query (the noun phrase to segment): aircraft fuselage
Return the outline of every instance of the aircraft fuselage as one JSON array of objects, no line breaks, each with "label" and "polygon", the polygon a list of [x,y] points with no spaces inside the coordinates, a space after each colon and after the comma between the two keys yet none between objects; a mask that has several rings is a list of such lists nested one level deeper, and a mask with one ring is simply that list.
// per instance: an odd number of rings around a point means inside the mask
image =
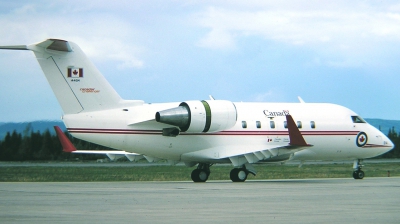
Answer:
[{"label": "aircraft fuselage", "polygon": [[[176,107],[180,103],[148,104],[131,107],[69,115],[65,115],[63,119],[70,133],[79,138],[113,148],[175,161],[220,162],[230,162],[226,156],[232,156],[232,152],[238,151],[238,155],[273,147],[275,145],[289,144],[288,130],[285,126],[285,115],[292,115],[306,141],[314,146],[297,152],[292,155],[291,159],[300,160],[322,160],[355,159],[374,157],[385,152],[393,147],[389,139],[378,130],[367,123],[355,122],[351,117],[359,117],[356,113],[344,107],[332,104],[312,103],[248,103],[238,102],[234,104],[237,110],[236,124],[230,129],[212,133],[188,133],[182,132],[176,137],[162,136],[162,129],[174,126],[155,122],[154,117],[158,111]],[[366,140],[358,145],[357,140],[364,137],[359,134],[365,132]]]}]

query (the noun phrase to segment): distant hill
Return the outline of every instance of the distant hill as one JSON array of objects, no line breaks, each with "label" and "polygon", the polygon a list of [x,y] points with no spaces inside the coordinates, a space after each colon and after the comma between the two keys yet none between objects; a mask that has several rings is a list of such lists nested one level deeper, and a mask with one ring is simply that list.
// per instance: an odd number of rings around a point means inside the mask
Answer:
[{"label": "distant hill", "polygon": [[[34,132],[39,131],[42,133],[47,129],[53,134],[55,134],[53,126],[60,126],[61,129],[65,131],[66,129],[64,123],[61,121],[34,121],[30,122],[25,122],[19,123],[9,122],[11,123],[0,122],[0,140],[3,140],[7,132],[13,132],[15,129],[19,133],[23,133],[23,132],[29,124],[31,124],[31,128]],[[398,120],[371,119],[364,119],[369,123],[375,127],[379,129],[385,134],[387,135],[389,131],[392,127],[395,127],[396,132],[400,132],[400,121]]]},{"label": "distant hill", "polygon": [[51,132],[49,133],[55,134],[55,132],[53,126],[59,126],[62,130],[66,131],[66,127],[62,121],[33,121],[31,122],[23,122],[19,123],[11,122],[7,123],[1,122],[0,125],[0,140],[3,140],[7,133],[8,132],[12,133],[15,129],[18,133],[23,133],[29,124],[31,125],[31,129],[35,132],[39,131],[42,133],[47,129]]},{"label": "distant hill", "polygon": [[369,119],[364,119],[373,126],[379,129],[386,135],[388,134],[390,128],[394,127],[396,132],[399,133],[400,131],[400,121],[398,120],[391,120],[377,119],[373,119],[367,118]]}]

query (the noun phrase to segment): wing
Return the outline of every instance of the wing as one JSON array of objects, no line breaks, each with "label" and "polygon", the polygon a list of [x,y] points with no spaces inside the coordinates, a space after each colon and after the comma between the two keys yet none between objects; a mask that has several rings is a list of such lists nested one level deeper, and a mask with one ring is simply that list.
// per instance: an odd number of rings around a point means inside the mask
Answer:
[{"label": "wing", "polygon": [[312,147],[312,145],[308,144],[304,139],[301,133],[295,123],[291,115],[286,115],[287,125],[288,126],[289,138],[290,141],[288,145],[280,145],[269,148],[267,148],[260,150],[255,150],[248,152],[240,154],[232,154],[227,156],[231,161],[234,166],[239,166],[246,163],[255,163],[259,161],[266,161],[271,160],[269,161],[280,160],[285,160],[289,159],[291,155],[296,152],[300,151],[306,148]]},{"label": "wing", "polygon": [[266,146],[265,144],[261,145],[254,145],[250,148],[244,145],[229,146],[229,148],[223,146],[210,148],[190,153],[183,154],[181,159],[191,161],[198,159],[206,161],[211,159],[216,161],[229,159],[234,166],[240,166],[247,163],[255,163],[260,161],[271,162],[288,160],[294,153],[313,146],[305,141],[301,133],[297,127],[291,115],[287,115],[286,117],[289,135],[289,143],[287,144],[274,145]]},{"label": "wing", "polygon": [[137,161],[143,158],[145,158],[150,162],[154,162],[155,160],[154,158],[150,157],[146,157],[140,154],[123,151],[117,150],[77,150],[70,140],[68,138],[62,131],[58,126],[54,126],[54,128],[63,148],[64,153],[65,152],[79,154],[98,154],[107,155],[108,158],[113,161],[120,158],[125,157],[129,160],[132,161]]}]

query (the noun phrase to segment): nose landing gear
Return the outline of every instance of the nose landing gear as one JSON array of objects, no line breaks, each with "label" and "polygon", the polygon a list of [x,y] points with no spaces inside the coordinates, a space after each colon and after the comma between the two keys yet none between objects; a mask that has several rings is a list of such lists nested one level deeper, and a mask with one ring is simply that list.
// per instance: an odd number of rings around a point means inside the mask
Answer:
[{"label": "nose landing gear", "polygon": [[353,178],[356,179],[363,179],[364,177],[364,171],[361,170],[362,166],[363,166],[362,163],[363,160],[359,159],[358,160],[354,160],[353,169],[354,169],[353,174]]}]

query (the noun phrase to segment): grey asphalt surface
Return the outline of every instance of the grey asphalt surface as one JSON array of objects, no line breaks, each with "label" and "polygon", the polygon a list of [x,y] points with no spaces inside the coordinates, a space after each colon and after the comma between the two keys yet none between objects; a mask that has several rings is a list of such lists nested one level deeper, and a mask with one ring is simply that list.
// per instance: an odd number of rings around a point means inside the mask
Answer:
[{"label": "grey asphalt surface", "polygon": [[93,182],[71,183],[0,183],[0,223],[190,223],[247,223],[251,222],[266,223],[400,223],[400,178],[393,177],[387,178],[367,178],[363,180],[346,179],[313,179],[248,181],[244,183],[233,183],[229,181],[212,181],[205,183],[179,182]]}]

